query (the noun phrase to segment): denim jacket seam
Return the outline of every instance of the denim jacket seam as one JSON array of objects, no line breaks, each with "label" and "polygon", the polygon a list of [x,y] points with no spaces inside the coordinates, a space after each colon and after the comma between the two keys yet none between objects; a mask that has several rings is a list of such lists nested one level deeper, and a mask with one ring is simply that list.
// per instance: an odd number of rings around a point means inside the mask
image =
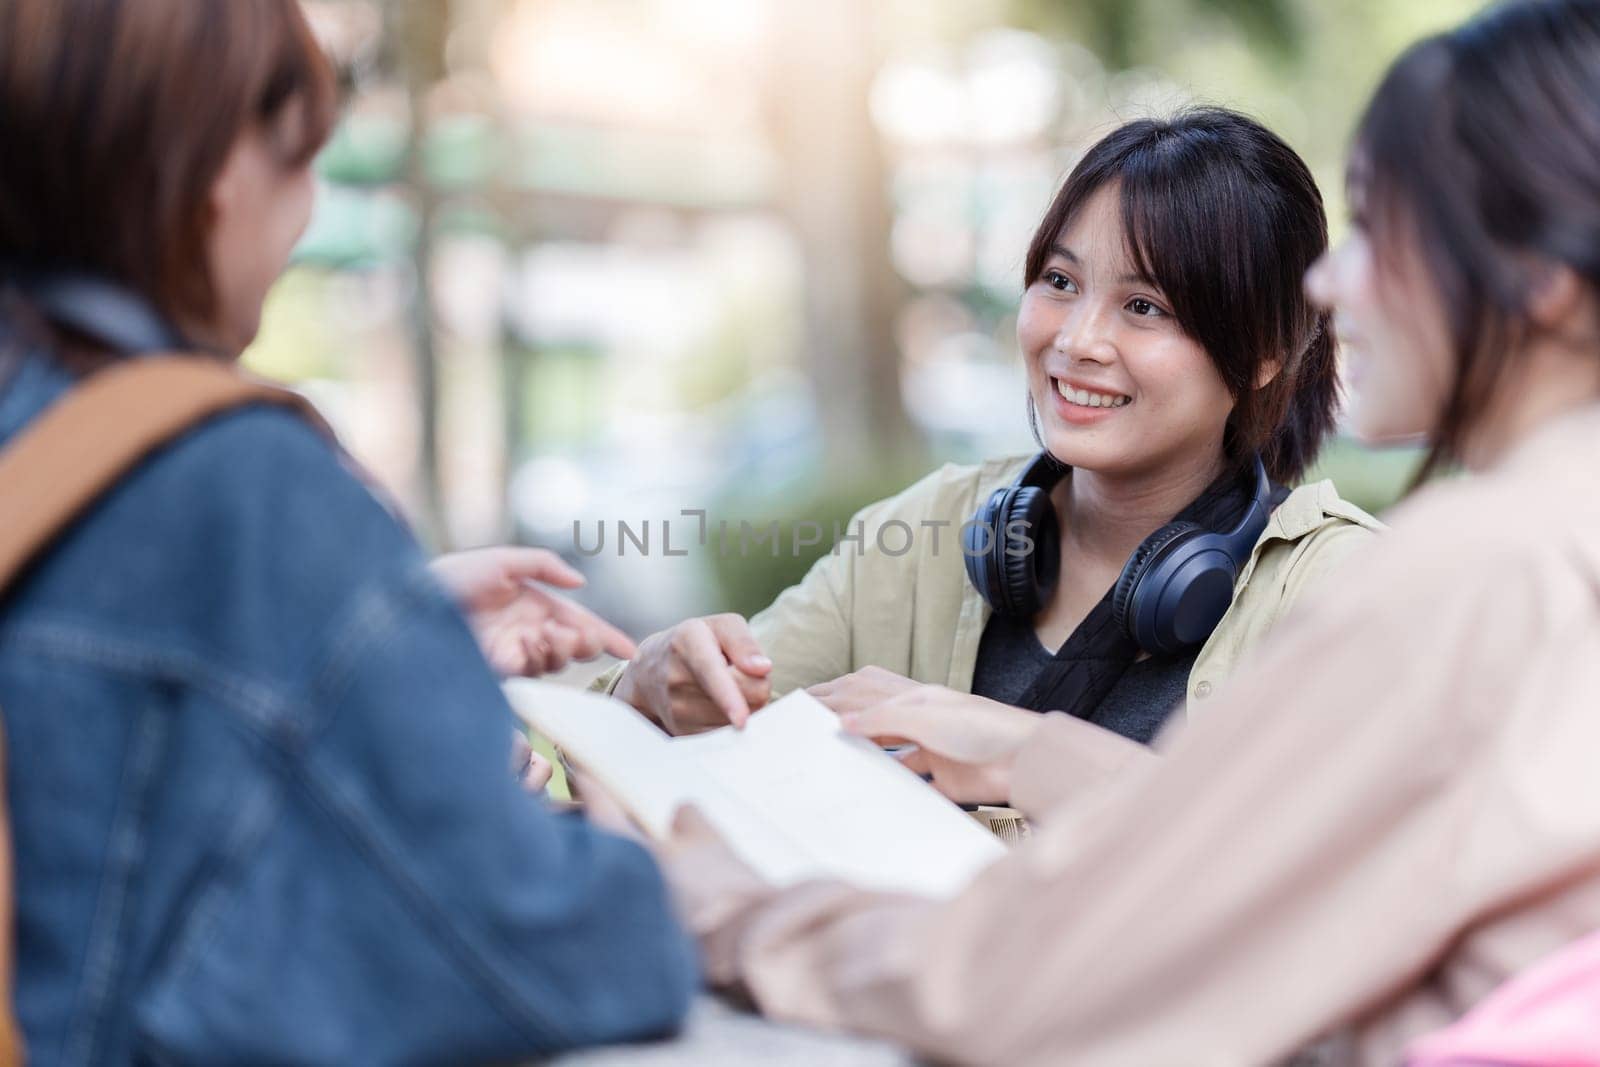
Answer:
[{"label": "denim jacket seam", "polygon": [[[313,667],[303,703],[313,714],[333,706],[357,660],[373,646],[387,640],[399,624],[411,615],[428,595],[439,591],[426,567],[418,565],[402,572],[398,593],[383,581],[369,581],[351,597],[352,603],[335,626],[330,627],[322,644],[327,651]],[[319,732],[326,724],[319,719],[306,723],[307,740]]]},{"label": "denim jacket seam", "polygon": [[95,666],[115,673],[187,683],[238,713],[258,731],[269,737],[291,723],[296,706],[285,690],[259,678],[218,667],[190,650],[153,645],[123,636],[114,636],[71,622],[27,620],[0,630],[0,652],[8,647],[82,665]]},{"label": "denim jacket seam", "polygon": [[204,885],[168,950],[164,976],[176,979],[186,975],[203,954],[237,887],[237,877],[273,824],[273,818],[281,807],[280,790],[274,788],[265,776],[261,776],[240,804],[238,813],[223,833],[216,860],[203,878]]},{"label": "denim jacket seam", "polygon": [[126,909],[145,834],[145,812],[162,741],[169,725],[161,716],[147,713],[138,717],[131,760],[124,771],[116,814],[113,819],[107,868],[91,921],[88,954],[73,1016],[79,1021],[62,1053],[64,1063],[94,1063],[104,1023],[108,1017],[104,1002],[114,987],[123,954],[123,941],[127,933]]}]

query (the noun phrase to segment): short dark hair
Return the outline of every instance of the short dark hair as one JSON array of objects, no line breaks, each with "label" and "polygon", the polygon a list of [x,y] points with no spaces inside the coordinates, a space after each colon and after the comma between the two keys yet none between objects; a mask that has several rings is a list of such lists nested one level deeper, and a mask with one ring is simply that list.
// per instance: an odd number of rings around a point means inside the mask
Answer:
[{"label": "short dark hair", "polygon": [[1390,67],[1359,125],[1347,175],[1358,224],[1370,234],[1380,270],[1394,271],[1405,249],[1417,251],[1444,306],[1456,373],[1416,485],[1444,464],[1458,462],[1466,439],[1512,362],[1517,342],[1525,333],[1528,302],[1542,265],[1561,263],[1600,290],[1600,1],[1548,0],[1496,6],[1451,31],[1418,42]]},{"label": "short dark hair", "polygon": [[[1032,237],[1025,266],[1025,285],[1032,285],[1043,273],[1052,245],[1085,203],[1104,185],[1119,186],[1124,233],[1138,269],[1170,299],[1178,325],[1204,348],[1235,401],[1223,447],[1242,466],[1258,451],[1270,476],[1281,482],[1297,481],[1314,460],[1337,418],[1338,390],[1334,340],[1325,315],[1312,306],[1302,290],[1305,272],[1327,248],[1327,223],[1321,195],[1307,166],[1285,142],[1256,121],[1225,108],[1203,107],[1186,110],[1166,119],[1144,119],[1123,125],[1096,143],[1072,170]],[[1254,387],[1263,369],[1276,361],[1282,368],[1269,385]]]},{"label": "short dark hair", "polygon": [[286,164],[306,163],[326,138],[334,120],[334,88],[330,67],[311,34],[297,0],[7,0],[0,8],[0,246],[0,258],[19,268],[81,271],[106,277],[138,292],[170,317],[210,315],[215,298],[204,246],[210,225],[208,193],[236,140],[254,122],[275,122],[291,104],[300,108],[277,146]]}]

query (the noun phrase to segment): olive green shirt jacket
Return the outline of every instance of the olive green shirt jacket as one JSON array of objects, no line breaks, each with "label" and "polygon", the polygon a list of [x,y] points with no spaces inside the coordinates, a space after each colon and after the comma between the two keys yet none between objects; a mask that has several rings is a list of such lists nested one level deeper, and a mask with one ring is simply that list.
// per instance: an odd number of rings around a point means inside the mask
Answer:
[{"label": "olive green shirt jacket", "polygon": [[[811,567],[806,576],[750,621],[763,651],[774,660],[772,679],[774,697],[873,665],[919,681],[970,692],[980,639],[992,611],[966,576],[960,530],[991,492],[1014,481],[1032,456],[1011,456],[973,465],[947,464],[896,495],[863,508],[841,531],[843,537]],[[1339,496],[1330,480],[1298,487],[1272,513],[1238,581],[1232,605],[1198,655],[1190,676],[1187,705],[1191,713],[1204,703],[1306,588],[1381,528],[1377,520]],[[601,676],[594,688],[612,691],[621,672],[620,666]],[[1121,748],[1112,734],[1085,726],[1085,738],[1104,733],[1113,758]]]},{"label": "olive green shirt jacket", "polygon": [[[829,680],[872,664],[919,681],[970,692],[980,639],[992,611],[967,576],[959,531],[993,490],[1010,484],[1033,457],[1021,455],[974,466],[946,465],[897,495],[861,510],[843,532],[861,540],[839,543],[813,566],[805,578],[752,620],[755,635],[774,662],[774,694]],[[1377,520],[1339,497],[1330,481],[1297,488],[1272,514],[1239,579],[1231,607],[1197,657],[1187,690],[1190,709],[1209,697],[1233,669],[1239,658],[1270,629],[1301,591],[1379,529]]]}]

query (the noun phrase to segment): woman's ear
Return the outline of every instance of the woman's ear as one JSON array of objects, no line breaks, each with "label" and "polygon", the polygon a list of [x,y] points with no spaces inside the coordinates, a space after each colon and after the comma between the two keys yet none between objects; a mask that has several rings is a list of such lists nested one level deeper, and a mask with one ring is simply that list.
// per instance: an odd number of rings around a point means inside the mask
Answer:
[{"label": "woman's ear", "polygon": [[1546,263],[1534,268],[1534,281],[1529,293],[1527,315],[1530,322],[1540,329],[1556,333],[1565,333],[1580,321],[1593,313],[1593,294],[1589,287],[1570,266],[1560,263]]},{"label": "woman's ear", "polygon": [[1254,389],[1259,390],[1272,383],[1281,372],[1283,368],[1283,362],[1281,358],[1264,360],[1257,371]]}]

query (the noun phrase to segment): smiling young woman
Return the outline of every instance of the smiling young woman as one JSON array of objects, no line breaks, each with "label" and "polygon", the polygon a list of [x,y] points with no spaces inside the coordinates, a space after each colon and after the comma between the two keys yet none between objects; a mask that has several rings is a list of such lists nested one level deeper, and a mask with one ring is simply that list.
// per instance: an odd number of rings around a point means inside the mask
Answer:
[{"label": "smiling young woman", "polygon": [[[961,709],[1004,731],[1030,731],[1040,711],[1067,711],[1086,753],[1108,768],[1139,757],[1174,709],[1207,700],[1284,611],[1377,525],[1324,482],[1292,490],[1333,425],[1337,400],[1333,338],[1299,281],[1327,244],[1322,201],[1306,166],[1282,140],[1242,114],[1198,108],[1172,118],[1127,123],[1090,148],[1059,190],[1029,244],[1017,330],[1028,383],[1026,412],[1042,451],[971,466],[948,466],[855,517],[866,532],[860,553],[843,546],[748,624],[736,615],[691,620],[643,642],[638,658],[600,683],[676,730],[741,720],[775,694],[803,686],[844,715],[889,703]],[[952,783],[937,766],[919,766],[959,800],[984,803],[1005,797],[1004,781]],[[896,522],[920,532],[912,551],[894,556],[876,544],[875,531]],[[991,528],[988,546],[927,532],[971,523]],[[1031,548],[1008,536],[1023,521]],[[1163,568],[1184,572],[1171,581],[1150,575]],[[1196,545],[1210,534],[1208,564]],[[1183,569],[1210,567],[1203,582]]]}]

